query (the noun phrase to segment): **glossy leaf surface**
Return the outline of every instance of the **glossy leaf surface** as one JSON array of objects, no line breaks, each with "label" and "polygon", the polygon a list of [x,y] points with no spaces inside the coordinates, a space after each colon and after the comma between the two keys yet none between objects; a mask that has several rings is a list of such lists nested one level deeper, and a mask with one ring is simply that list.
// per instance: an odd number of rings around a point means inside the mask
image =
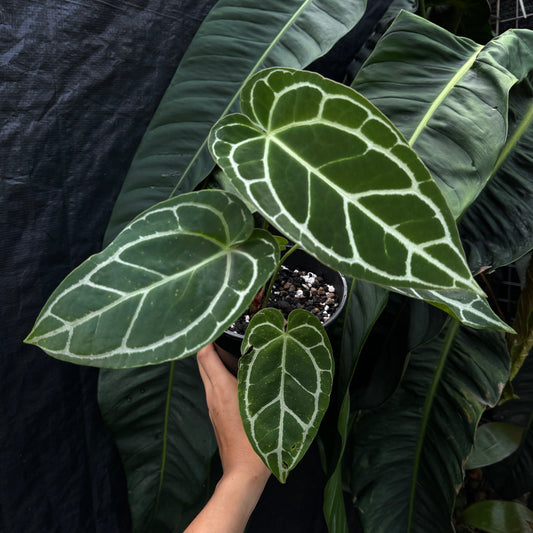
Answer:
[{"label": "glossy leaf surface", "polygon": [[441,189],[455,217],[459,217],[481,192],[491,175],[507,139],[508,96],[511,88],[518,80],[525,79],[533,66],[533,57],[529,52],[533,47],[533,32],[526,30],[515,30],[502,34],[483,46],[468,39],[455,36],[447,31],[417,16],[404,12],[395,20],[357,76],[352,86],[374,103],[399,129],[427,166]]},{"label": "glossy leaf surface", "polygon": [[466,265],[454,221],[441,194],[427,170],[396,129],[378,110],[353,90],[312,73],[285,69],[268,69],[253,77],[244,87],[241,98],[242,114],[228,116],[216,125],[210,139],[210,147],[216,161],[224,170],[239,193],[256,206],[263,216],[282,232],[324,263],[348,275],[387,286],[448,290],[459,289],[481,294]]},{"label": "glossy leaf surface", "polygon": [[355,427],[352,469],[352,488],[365,530],[375,533],[451,532],[451,515],[456,492],[463,479],[462,465],[472,448],[475,428],[484,409],[498,401],[509,372],[509,359],[501,335],[491,332],[460,328],[453,322],[435,339],[413,351],[400,388],[382,407],[365,412]]},{"label": "glossy leaf surface", "polygon": [[206,480],[211,459],[217,448],[205,401],[205,393],[194,357],[181,361],[127,370],[104,370],[100,372],[98,400],[103,417],[112,433],[123,463],[128,485],[128,494],[134,533],[144,533],[148,531],[171,533],[182,531],[200,510],[209,496],[206,486]]},{"label": "glossy leaf surface", "polygon": [[533,532],[533,512],[521,503],[495,500],[487,500],[472,505],[465,510],[461,517],[462,523],[470,526],[487,533],[524,533]]},{"label": "glossy leaf surface", "polygon": [[465,469],[470,469],[479,468],[499,462],[509,456],[519,448],[523,437],[524,429],[515,425],[499,422],[490,422],[480,426],[476,431],[474,447],[465,464]]},{"label": "glossy leaf surface", "polygon": [[367,0],[263,0],[259,3],[255,0],[219,0],[201,25],[182,60],[145,134],[133,161],[113,213],[106,236],[107,243],[131,220],[142,211],[172,195],[191,191],[214,167],[206,145],[211,126],[232,108],[246,79],[260,68],[278,65],[302,68],[326,52],[359,21],[365,10]]},{"label": "glossy leaf surface", "polygon": [[289,315],[286,327],[284,317],[278,309],[266,308],[255,315],[247,328],[241,349],[243,356],[239,362],[239,403],[244,426],[250,441],[256,451],[278,479],[284,483],[289,472],[303,456],[317,433],[320,422],[328,405],[333,380],[334,364],[329,339],[319,320],[309,312],[302,310],[293,310]]},{"label": "glossy leaf surface", "polygon": [[279,256],[278,245],[269,232],[253,229],[253,220],[249,212],[238,198],[223,192],[212,190],[183,195],[157,205],[137,218],[103,251],[87,260],[67,277],[54,292],[43,309],[27,341],[39,346],[50,355],[80,364],[117,368],[133,367],[186,357],[218,337],[244,310],[274,270]]}]

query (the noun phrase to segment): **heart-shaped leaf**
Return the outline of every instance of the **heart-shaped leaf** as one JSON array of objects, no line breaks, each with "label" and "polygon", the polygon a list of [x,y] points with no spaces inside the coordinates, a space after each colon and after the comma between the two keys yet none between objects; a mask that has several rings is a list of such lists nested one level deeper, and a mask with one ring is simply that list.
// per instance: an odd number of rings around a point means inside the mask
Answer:
[{"label": "heart-shaped leaf", "polygon": [[334,365],[331,346],[327,335],[319,320],[309,312],[302,310],[295,310],[290,313],[286,324],[283,316],[278,309],[268,308],[262,310],[253,317],[246,331],[241,349],[244,356],[240,359],[238,376],[240,409],[245,429],[252,446],[279,480],[284,483],[289,471],[294,468],[303,456],[317,433],[320,422],[327,408],[332,387]]},{"label": "heart-shaped leaf", "polygon": [[465,261],[454,220],[441,193],[423,164],[389,120],[354,90],[313,73],[286,69],[268,69],[257,74],[245,85],[241,97],[242,114],[227,116],[214,127],[209,141],[212,154],[240,194],[254,205],[278,229],[324,263],[349,275],[386,286],[425,289],[459,289],[482,294],[470,273]]},{"label": "heart-shaped leaf", "polygon": [[212,190],[187,194],[159,204],[138,217],[103,251],[87,260],[70,274],[51,295],[26,341],[39,346],[50,355],[80,364],[118,368],[141,366],[186,357],[217,337],[240,315],[275,269],[279,255],[278,244],[267,231],[253,229],[253,217],[238,198],[222,191]]}]

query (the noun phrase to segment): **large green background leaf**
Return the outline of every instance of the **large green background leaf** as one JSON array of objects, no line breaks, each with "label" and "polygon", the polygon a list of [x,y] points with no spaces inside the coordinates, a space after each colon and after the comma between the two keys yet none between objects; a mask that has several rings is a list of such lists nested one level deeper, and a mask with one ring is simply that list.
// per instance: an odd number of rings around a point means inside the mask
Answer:
[{"label": "large green background leaf", "polygon": [[236,100],[245,80],[259,68],[278,65],[300,68],[307,65],[330,49],[333,44],[359,21],[365,10],[367,0],[261,0],[219,0],[202,24],[182,60],[152,120],[135,156],[112,215],[105,240],[109,242],[137,214],[174,194],[192,190],[213,168],[213,162],[206,148],[207,137],[213,124],[228,111]]},{"label": "large green background leaf", "polygon": [[450,519],[456,491],[462,482],[462,463],[470,452],[476,426],[484,409],[498,401],[509,372],[509,361],[507,351],[501,335],[493,332],[457,328],[455,321],[443,331],[440,336],[414,351],[399,389],[381,408],[365,412],[355,427],[351,484],[365,529],[374,533],[451,532]]},{"label": "large green background leaf", "polygon": [[133,367],[186,357],[218,337],[248,306],[259,289],[273,273],[279,259],[279,248],[271,234],[263,230],[254,230],[252,215],[237,197],[221,191],[212,190],[186,194],[160,203],[137,218],[103,251],[87,260],[64,280],[51,296],[26,341],[38,345],[50,355],[80,364],[117,368]]},{"label": "large green background leaf", "polygon": [[100,377],[99,403],[105,422],[111,429],[122,460],[127,478],[129,499],[134,533],[175,533],[183,530],[194,517],[209,496],[206,481],[208,465],[216,450],[216,442],[208,416],[204,390],[195,359],[190,358],[181,361],[129,370],[104,371]]},{"label": "large green background leaf", "polygon": [[522,288],[517,305],[515,319],[513,324],[516,334],[508,336],[508,345],[511,357],[511,369],[510,380],[514,379],[526,359],[533,348],[533,255],[529,260],[529,264],[526,273],[525,283]]},{"label": "large green background leaf", "polygon": [[533,75],[513,88],[510,94],[509,113],[509,136],[495,167],[491,178],[487,186],[466,212],[459,223],[459,229],[471,269],[475,271],[497,268],[515,261],[533,248],[533,181],[532,177],[533,155],[531,148],[533,144]]},{"label": "large green background leaf", "polygon": [[263,216],[282,232],[324,263],[351,276],[388,286],[446,290],[460,289],[475,293],[482,292],[471,277],[463,255],[454,221],[441,194],[427,170],[390,122],[373,106],[353,90],[312,73],[285,69],[268,69],[256,75],[245,85],[241,97],[242,114],[225,117],[214,128],[210,138],[210,148],[216,161],[223,169],[241,195],[256,206]]},{"label": "large green background leaf", "polygon": [[336,372],[334,403],[325,416],[333,418],[331,423],[332,429],[327,428],[321,438],[325,450],[324,459],[327,463],[325,467],[328,478],[324,491],[324,514],[330,533],[348,533],[343,484],[343,457],[351,424],[350,409],[350,387],[361,350],[373,326],[386,305],[389,292],[378,286],[355,279],[351,285],[350,293],[346,307],[342,336],[341,350]]},{"label": "large green background leaf", "polygon": [[296,309],[289,314],[286,326],[284,317],[278,309],[266,308],[257,313],[251,320],[244,337],[241,349],[243,356],[239,361],[238,384],[240,410],[245,430],[255,450],[279,480],[285,482],[288,474],[305,454],[315,436],[328,405],[333,382],[334,364],[329,338],[317,317],[302,309]]},{"label": "large green background leaf", "polygon": [[517,80],[525,79],[533,66],[533,32],[522,30],[507,32],[483,46],[464,38],[458,37],[417,16],[404,12],[398,16],[358,74],[352,86],[374,103],[396,125],[426,164],[445,196],[454,216],[460,216],[482,190],[492,173],[507,138],[508,93]]},{"label": "large green background leaf", "polygon": [[412,350],[439,334],[447,318],[446,314],[420,301],[394,294],[390,294],[388,303],[370,333],[357,362],[357,368],[352,381],[351,392],[352,409],[368,409],[380,406],[396,391],[404,374]]}]

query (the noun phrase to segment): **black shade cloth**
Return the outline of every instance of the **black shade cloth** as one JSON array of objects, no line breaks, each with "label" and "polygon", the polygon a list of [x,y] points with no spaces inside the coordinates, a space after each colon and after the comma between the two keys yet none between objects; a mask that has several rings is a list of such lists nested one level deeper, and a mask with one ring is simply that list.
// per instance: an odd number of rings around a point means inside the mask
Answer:
[{"label": "black shade cloth", "polygon": [[0,532],[5,533],[120,533],[130,531],[125,484],[119,460],[96,403],[97,370],[56,361],[35,348],[22,344],[47,296],[69,272],[91,254],[99,250],[110,212],[138,143],[190,40],[215,0],[2,0],[0,7],[0,311],[1,354],[0,363]]}]

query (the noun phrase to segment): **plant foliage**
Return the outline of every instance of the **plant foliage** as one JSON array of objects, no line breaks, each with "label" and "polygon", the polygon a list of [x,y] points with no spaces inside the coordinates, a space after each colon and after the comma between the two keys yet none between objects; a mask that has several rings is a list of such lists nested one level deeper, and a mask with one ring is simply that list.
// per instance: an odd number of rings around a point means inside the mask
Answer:
[{"label": "plant foliage", "polygon": [[[533,405],[531,398],[531,275],[525,284],[516,313],[496,314],[471,273],[510,264],[531,251],[533,210],[531,171],[533,32],[521,29],[490,39],[486,31],[486,6],[481,0],[420,2],[420,16],[397,10],[414,2],[398,0],[379,6],[386,19],[396,18],[381,37],[382,23],[363,47],[365,53],[374,48],[349,87],[303,69],[338,43],[365,16],[366,0],[220,0],[205,20],[179,66],[135,156],[108,228],[105,248],[73,271],[52,294],[26,340],[69,362],[121,369],[100,371],[99,398],[102,413],[114,434],[126,471],[135,532],[182,530],[209,495],[209,473],[216,447],[193,354],[218,336],[244,312],[279,266],[280,243],[290,240],[325,264],[349,276],[350,289],[340,325],[326,332],[317,319],[304,310],[293,311],[286,324],[277,309],[263,309],[252,319],[243,341],[238,380],[241,419],[253,447],[282,483],[318,435],[325,473],[324,514],[330,533],[348,533],[346,502],[354,501],[366,533],[450,532],[457,527],[513,528],[529,523],[529,509],[498,501],[454,509],[466,466],[480,468],[496,496],[515,498],[533,490]],[[204,190],[215,165],[223,190]],[[511,378],[516,397],[495,407]],[[482,16],[482,32],[476,33],[472,20]],[[284,236],[270,234],[267,224]]]}]

